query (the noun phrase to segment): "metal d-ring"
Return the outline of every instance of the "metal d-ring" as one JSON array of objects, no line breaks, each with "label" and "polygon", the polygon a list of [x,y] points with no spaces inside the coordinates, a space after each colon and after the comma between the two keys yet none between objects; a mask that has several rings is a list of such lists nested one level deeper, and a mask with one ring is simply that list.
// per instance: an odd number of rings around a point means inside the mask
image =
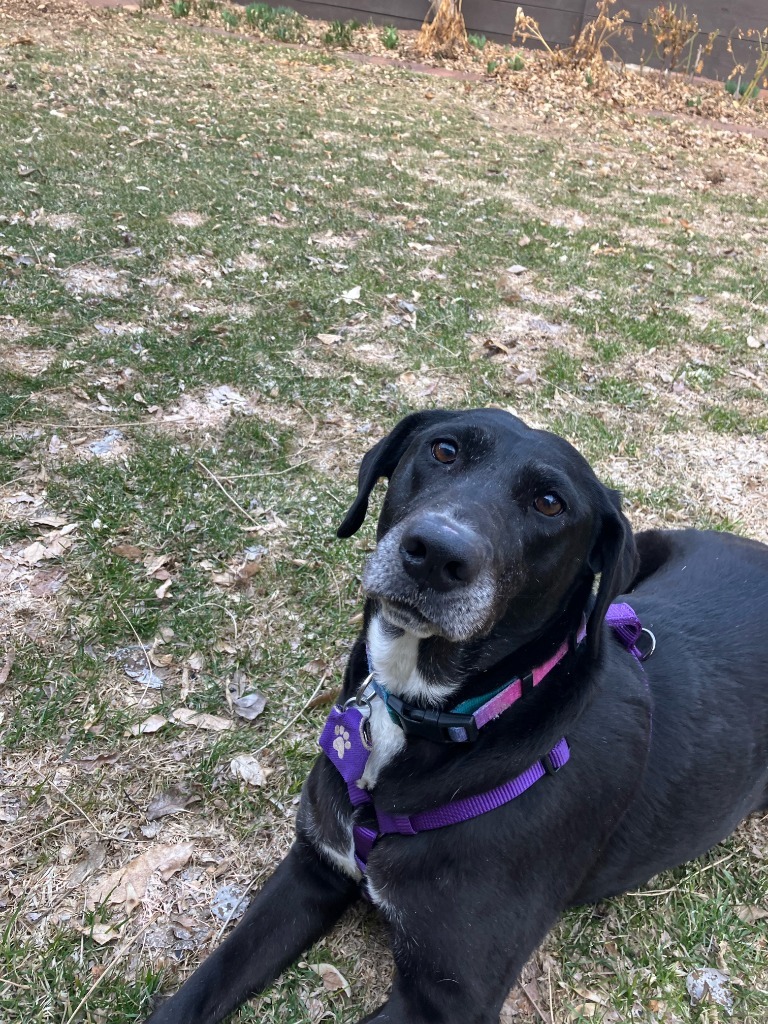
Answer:
[{"label": "metal d-ring", "polygon": [[373,676],[372,672],[363,682],[354,695],[344,702],[343,708],[346,709],[352,706],[365,709],[370,713],[371,704],[370,699],[364,694]]},{"label": "metal d-ring", "polygon": [[647,652],[643,652],[639,661],[644,662],[652,656],[656,649],[657,643],[655,635],[651,630],[645,627],[642,627],[641,632],[645,634],[650,638],[651,646]]}]

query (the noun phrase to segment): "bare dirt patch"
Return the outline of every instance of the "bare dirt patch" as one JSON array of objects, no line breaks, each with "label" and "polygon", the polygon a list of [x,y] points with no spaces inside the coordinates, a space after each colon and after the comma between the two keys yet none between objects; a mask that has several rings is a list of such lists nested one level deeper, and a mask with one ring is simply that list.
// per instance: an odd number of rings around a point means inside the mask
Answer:
[{"label": "bare dirt patch", "polygon": [[0,368],[28,377],[36,377],[45,371],[52,364],[56,353],[49,350],[24,348],[14,345],[3,350],[0,346]]},{"label": "bare dirt patch", "polygon": [[647,434],[642,457],[629,459],[618,456],[607,457],[600,462],[597,471],[628,490],[667,491],[674,499],[674,505],[662,514],[645,512],[639,525],[686,525],[700,516],[702,508],[709,510],[715,520],[739,524],[747,535],[757,540],[768,541],[768,529],[763,511],[768,501],[768,450],[763,439],[749,436],[735,437],[703,431],[699,432],[677,432],[669,435]]},{"label": "bare dirt patch", "polygon": [[26,321],[9,315],[0,315],[0,345],[9,345],[24,339],[35,333],[35,328]]},{"label": "bare dirt patch", "polygon": [[39,219],[41,223],[57,231],[66,231],[77,230],[83,225],[84,221],[83,217],[78,214],[70,213],[45,214]]},{"label": "bare dirt patch", "polygon": [[168,216],[168,220],[173,226],[194,229],[204,226],[210,220],[208,215],[193,211],[178,211]]},{"label": "bare dirt patch", "polygon": [[350,231],[343,234],[338,234],[328,231],[323,234],[311,236],[310,241],[313,245],[321,249],[336,251],[350,250],[356,248],[367,235],[366,231],[361,230],[359,231]]},{"label": "bare dirt patch", "polygon": [[77,296],[85,295],[113,299],[119,299],[125,297],[129,290],[129,280],[126,272],[91,266],[80,265],[71,267],[60,273],[67,290]]},{"label": "bare dirt patch", "polygon": [[65,627],[62,617],[67,554],[75,542],[76,529],[66,519],[47,508],[45,491],[37,490],[32,492],[5,487],[0,490],[0,523],[28,526],[32,532],[28,538],[0,548],[0,635],[7,657],[16,644],[28,640],[42,641],[62,633]]},{"label": "bare dirt patch", "polygon": [[207,279],[221,277],[221,271],[217,263],[211,258],[203,254],[194,254],[182,256],[174,256],[160,265],[160,277],[164,275],[170,278],[191,277],[197,282],[201,283]]}]

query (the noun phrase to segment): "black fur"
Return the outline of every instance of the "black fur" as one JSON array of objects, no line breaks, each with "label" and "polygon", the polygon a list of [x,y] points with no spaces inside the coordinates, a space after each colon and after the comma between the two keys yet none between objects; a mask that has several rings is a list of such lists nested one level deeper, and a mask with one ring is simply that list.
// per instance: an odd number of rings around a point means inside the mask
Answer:
[{"label": "black fur", "polygon": [[[483,730],[475,744],[442,745],[414,738],[382,772],[372,796],[383,811],[414,812],[487,790],[520,773],[566,735],[571,748],[570,763],[504,807],[468,822],[411,837],[385,836],[369,856],[369,879],[386,904],[397,970],[388,1002],[365,1020],[379,1024],[495,1024],[503,1001],[524,963],[565,908],[641,886],[655,873],[699,855],[729,834],[744,817],[768,802],[768,681],[764,657],[768,636],[768,547],[729,535],[689,530],[640,533],[636,545],[615,493],[600,485],[586,462],[563,439],[535,430],[497,409],[461,413],[433,412],[411,415],[364,457],[357,497],[338,533],[347,537],[360,527],[377,477],[391,478],[379,525],[379,540],[429,509],[445,509],[493,549],[487,560],[494,587],[488,622],[462,642],[437,634],[420,641],[419,666],[425,678],[455,685],[445,709],[545,660],[589,613],[587,641],[560,663],[541,685]],[[351,812],[345,786],[328,760],[320,755],[304,787],[295,845],[233,932],[176,994],[153,1014],[150,1024],[215,1024],[270,981],[334,923],[360,893],[360,886],[315,851],[317,837],[342,849]],[[602,623],[608,604],[630,588],[629,601],[657,638],[657,650],[643,670]],[[366,602],[365,628],[382,602],[411,592],[395,556],[375,577],[386,590]],[[365,629],[349,659],[343,696],[352,695],[366,674]],[[534,509],[533,500],[544,490],[565,499],[565,512],[550,519]],[[431,445],[448,436],[460,454],[450,467],[433,459]]]}]

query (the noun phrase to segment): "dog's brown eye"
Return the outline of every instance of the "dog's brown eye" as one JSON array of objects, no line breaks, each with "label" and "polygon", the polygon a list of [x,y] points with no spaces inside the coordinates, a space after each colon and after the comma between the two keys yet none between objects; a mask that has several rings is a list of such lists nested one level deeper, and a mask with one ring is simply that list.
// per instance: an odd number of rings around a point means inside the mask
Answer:
[{"label": "dog's brown eye", "polygon": [[551,493],[537,496],[534,500],[534,506],[536,510],[545,515],[551,517],[561,514],[565,508],[564,502],[555,494]]},{"label": "dog's brown eye", "polygon": [[445,464],[453,463],[456,459],[458,451],[457,445],[450,441],[445,440],[441,440],[433,443],[431,450],[434,458],[439,462]]}]

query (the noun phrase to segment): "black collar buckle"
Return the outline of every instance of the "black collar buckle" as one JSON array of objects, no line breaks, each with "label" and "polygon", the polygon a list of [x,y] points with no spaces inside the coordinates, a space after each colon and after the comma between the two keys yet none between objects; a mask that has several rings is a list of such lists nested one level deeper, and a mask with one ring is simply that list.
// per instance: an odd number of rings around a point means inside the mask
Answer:
[{"label": "black collar buckle", "polygon": [[387,693],[385,698],[387,707],[407,736],[415,736],[442,743],[463,743],[475,741],[480,733],[477,724],[472,715],[426,709],[410,705],[395,695]]}]

